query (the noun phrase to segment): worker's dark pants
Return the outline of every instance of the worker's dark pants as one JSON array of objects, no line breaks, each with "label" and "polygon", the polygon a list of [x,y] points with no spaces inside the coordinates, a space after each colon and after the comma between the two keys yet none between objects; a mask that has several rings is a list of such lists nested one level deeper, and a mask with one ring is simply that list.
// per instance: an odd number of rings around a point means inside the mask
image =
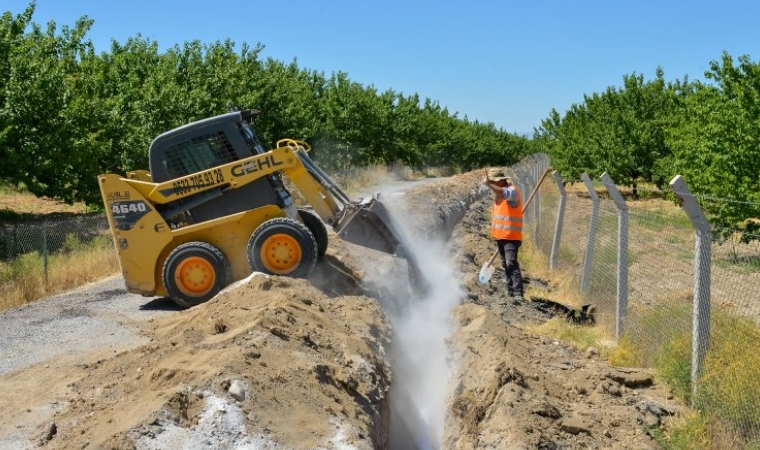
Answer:
[{"label": "worker's dark pants", "polygon": [[522,295],[523,291],[522,276],[518,259],[518,251],[521,245],[521,241],[515,240],[497,240],[498,248],[506,275],[507,292],[511,295],[518,294]]}]

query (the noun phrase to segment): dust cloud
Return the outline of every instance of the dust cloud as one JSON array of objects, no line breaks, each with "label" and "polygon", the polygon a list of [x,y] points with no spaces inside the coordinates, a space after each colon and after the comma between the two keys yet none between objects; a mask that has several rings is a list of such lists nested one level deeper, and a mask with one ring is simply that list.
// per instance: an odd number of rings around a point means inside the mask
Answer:
[{"label": "dust cloud", "polygon": [[411,292],[406,276],[393,277],[396,283],[388,283],[387,288],[396,296],[394,307],[385,308],[394,330],[394,345],[390,352],[393,368],[393,383],[389,399],[392,411],[389,448],[401,450],[440,449],[444,430],[445,406],[449,374],[453,373],[447,361],[447,339],[452,333],[452,322],[451,309],[461,303],[465,293],[459,282],[461,275],[456,272],[449,260],[445,242],[433,236],[422,236],[412,223],[407,223],[400,201],[395,201],[383,201],[395,223],[408,251],[416,256],[424,279],[430,286],[422,297]]}]

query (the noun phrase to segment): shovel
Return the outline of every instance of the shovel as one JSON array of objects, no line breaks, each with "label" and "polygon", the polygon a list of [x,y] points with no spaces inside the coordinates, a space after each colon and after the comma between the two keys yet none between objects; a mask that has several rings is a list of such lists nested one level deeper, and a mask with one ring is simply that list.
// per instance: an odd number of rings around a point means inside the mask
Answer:
[{"label": "shovel", "polygon": [[[478,279],[481,284],[484,284],[489,281],[495,270],[495,266],[493,266],[493,262],[499,254],[497,248],[488,260],[482,267],[479,273]],[[546,176],[549,172],[550,169],[546,169],[543,174],[538,183],[523,206],[523,213],[525,211],[531,202]]]},{"label": "shovel", "polygon": [[493,274],[495,270],[495,266],[491,265],[496,258],[498,254],[498,248],[497,248],[486,263],[482,267],[480,271],[478,279],[481,284],[485,284],[490,279]]}]

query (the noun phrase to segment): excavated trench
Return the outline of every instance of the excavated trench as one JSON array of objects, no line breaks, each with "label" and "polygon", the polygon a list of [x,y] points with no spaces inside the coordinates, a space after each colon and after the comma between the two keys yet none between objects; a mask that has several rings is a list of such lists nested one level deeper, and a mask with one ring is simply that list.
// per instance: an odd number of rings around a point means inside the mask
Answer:
[{"label": "excavated trench", "polygon": [[[543,322],[550,316],[526,304],[505,304],[503,297],[503,274],[496,273],[488,285],[477,284],[477,269],[494,247],[487,235],[487,193],[482,189],[479,173],[469,173],[411,189],[403,195],[382,200],[405,231],[432,288],[429,295],[417,298],[410,292],[405,265],[391,256],[349,244],[333,236],[327,254],[308,280],[257,274],[227,289],[205,304],[148,321],[140,325],[148,344],[53,360],[0,377],[0,443],[6,429],[15,436],[24,429],[31,448],[39,444],[49,449],[87,448],[150,449],[179,448],[341,449],[378,450],[542,448],[657,448],[648,431],[673,412],[673,397],[659,388],[646,371],[612,369],[595,355],[580,353],[559,341],[523,332],[523,322]],[[42,389],[37,380],[46,379]]]},{"label": "excavated trench", "polygon": [[344,295],[361,294],[374,298],[382,307],[392,326],[391,344],[388,352],[392,382],[386,401],[380,410],[387,410],[387,421],[384,413],[379,416],[373,436],[387,437],[387,443],[373,439],[376,448],[399,450],[425,450],[440,449],[442,444],[446,395],[450,381],[447,376],[451,372],[448,366],[446,341],[452,332],[451,308],[461,303],[467,294],[460,283],[461,274],[456,273],[450,260],[452,250],[448,243],[454,229],[461,221],[472,203],[483,199],[485,191],[473,177],[468,177],[467,182],[447,183],[443,181],[414,190],[389,193],[381,188],[383,202],[399,228],[405,231],[407,244],[418,259],[422,273],[430,288],[424,293],[413,291],[407,282],[407,269],[392,264],[379,271],[376,263],[363,266],[361,281],[352,277],[336,278],[335,273],[348,274],[352,272],[332,258],[322,264],[312,282],[328,279],[333,290]]},{"label": "excavated trench", "polygon": [[[393,343],[390,353],[393,382],[388,398],[390,405],[390,422],[388,448],[395,450],[429,450],[441,448],[446,407],[445,403],[449,382],[447,375],[451,372],[448,366],[446,341],[452,333],[451,309],[462,302],[466,295],[460,282],[462,275],[457,273],[451,261],[451,249],[448,242],[454,229],[461,221],[472,203],[483,198],[486,191],[470,177],[467,183],[448,184],[444,181],[384,201],[394,220],[407,233],[406,240],[419,263],[422,274],[429,288],[426,292],[412,292],[404,282],[392,282],[387,278],[379,284],[381,291],[373,293],[380,301],[393,327]],[[391,304],[383,299],[394,298]]]},{"label": "excavated trench", "polygon": [[[423,297],[410,296],[401,283],[387,281],[403,279],[403,274],[385,275],[375,265],[362,276],[363,287],[383,308],[392,326],[392,344],[388,355],[393,379],[387,398],[389,417],[375,424],[382,429],[374,435],[387,436],[387,444],[374,440],[374,448],[397,450],[537,448],[548,449],[572,448],[651,449],[660,448],[653,438],[680,408],[667,387],[658,384],[649,370],[609,367],[596,350],[583,353],[559,341],[524,332],[526,324],[542,324],[559,313],[547,309],[539,296],[535,302],[517,304],[504,300],[504,274],[497,271],[490,283],[483,285],[477,282],[477,270],[494,246],[488,235],[488,207],[490,196],[482,187],[479,173],[470,173],[408,192],[400,201],[387,204],[395,219],[412,235],[410,241],[433,291]],[[526,276],[533,293],[552,298],[553,283]],[[379,283],[367,275],[378,274]]]}]

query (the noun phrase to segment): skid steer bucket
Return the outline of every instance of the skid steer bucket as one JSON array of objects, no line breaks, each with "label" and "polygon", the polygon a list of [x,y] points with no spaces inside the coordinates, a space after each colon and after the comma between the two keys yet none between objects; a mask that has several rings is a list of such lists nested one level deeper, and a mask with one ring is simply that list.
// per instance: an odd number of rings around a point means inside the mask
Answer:
[{"label": "skid steer bucket", "polygon": [[335,228],[339,236],[346,241],[407,259],[410,285],[417,294],[425,294],[430,286],[425,280],[417,260],[410,246],[385,207],[376,196],[362,201],[345,205],[343,215]]},{"label": "skid steer bucket", "polygon": [[337,200],[343,206],[333,227],[337,234],[345,241],[407,259],[410,285],[417,294],[423,295],[429,290],[429,285],[425,280],[413,252],[383,204],[378,199],[379,193],[368,199],[357,202],[350,199],[333,181],[308,155],[305,149],[296,153],[311,176]]},{"label": "skid steer bucket", "polygon": [[392,224],[388,210],[374,197],[363,201],[346,205],[344,212],[336,228],[336,232],[342,239],[355,244],[398,256],[404,257],[405,250],[395,228]]}]

